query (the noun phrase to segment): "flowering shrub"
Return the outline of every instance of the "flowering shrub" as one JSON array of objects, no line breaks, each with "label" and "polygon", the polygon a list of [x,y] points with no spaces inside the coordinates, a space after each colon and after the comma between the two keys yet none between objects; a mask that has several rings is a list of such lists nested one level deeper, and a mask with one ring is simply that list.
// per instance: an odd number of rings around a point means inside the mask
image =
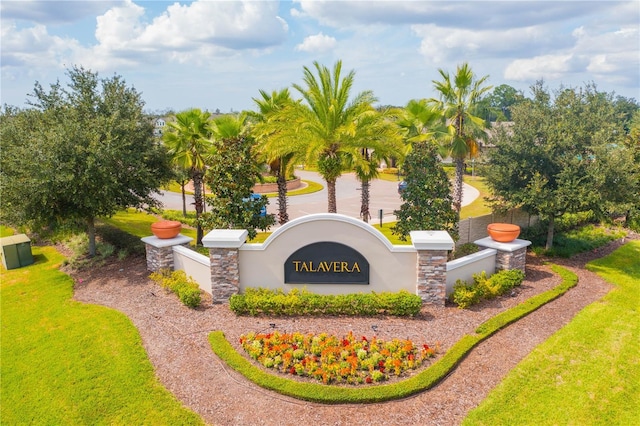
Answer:
[{"label": "flowering shrub", "polygon": [[369,339],[364,336],[357,338],[351,333],[341,338],[323,333],[318,335],[297,333],[283,334],[276,331],[268,334],[249,333],[240,337],[240,342],[245,351],[255,360],[267,368],[272,368],[282,373],[307,377],[321,381],[325,384],[338,383],[359,384],[381,382],[392,376],[400,376],[408,370],[416,369],[427,359],[436,355],[438,344],[434,349],[426,345],[416,346],[409,340],[394,339],[386,342],[374,336]]}]

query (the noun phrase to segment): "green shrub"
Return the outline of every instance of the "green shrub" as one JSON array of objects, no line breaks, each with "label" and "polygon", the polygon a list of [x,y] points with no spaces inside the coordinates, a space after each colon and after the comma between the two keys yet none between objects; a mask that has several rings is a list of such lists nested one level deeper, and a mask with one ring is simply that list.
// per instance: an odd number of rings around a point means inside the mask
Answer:
[{"label": "green shrub", "polygon": [[[595,221],[595,217],[592,211],[586,211],[588,212],[574,213],[566,213],[555,219],[554,226],[554,231],[556,234],[554,238],[554,245],[557,238],[563,233]],[[533,246],[545,246],[548,228],[549,220],[541,220],[537,223],[527,228],[523,228],[521,233],[520,238],[532,241]]]},{"label": "green shrub", "polygon": [[523,282],[525,275],[523,271],[515,269],[513,270],[503,270],[498,272],[490,277],[487,277],[485,271],[479,274],[473,274],[473,283],[469,284],[462,280],[457,280],[450,298],[460,308],[464,309],[479,302],[484,299],[491,299],[501,295],[509,291]]},{"label": "green shrub", "polygon": [[480,292],[473,286],[468,284],[462,280],[457,280],[454,286],[453,290],[454,290],[451,296],[451,300],[458,305],[459,308],[464,309],[470,306],[479,302],[480,298]]},{"label": "green shrub", "polygon": [[395,293],[388,292],[339,295],[322,295],[314,294],[306,290],[292,289],[289,293],[285,293],[282,289],[272,290],[261,288],[247,288],[243,294],[233,295],[230,299],[230,309],[238,315],[248,315],[252,316],[263,315],[279,316],[328,315],[374,316],[380,314],[399,316],[414,316],[421,310],[422,302],[419,296],[413,295],[406,291]]},{"label": "green shrub", "polygon": [[473,243],[467,243],[456,246],[454,251],[449,254],[449,260],[453,260],[475,253],[480,250],[479,246]]},{"label": "green shrub", "polygon": [[255,182],[258,183],[265,183],[263,184],[272,183],[277,183],[277,177],[272,175],[263,175],[262,178],[262,182]]},{"label": "green shrub", "polygon": [[626,217],[625,226],[632,230],[636,232],[640,232],[640,206],[634,206],[627,211]]},{"label": "green shrub", "polygon": [[610,230],[606,228],[590,224],[577,229],[560,234],[555,237],[553,247],[549,250],[545,251],[545,255],[568,258],[575,254],[586,252],[605,245],[626,235],[625,231],[617,230]]},{"label": "green shrub", "polygon": [[118,255],[123,256],[119,254],[124,252],[124,253],[132,255],[145,255],[145,246],[142,242],[139,237],[124,231],[114,226],[102,224],[98,224],[96,227],[96,233],[102,242],[111,245],[118,251]]},{"label": "green shrub", "polygon": [[525,276],[524,272],[518,269],[511,270],[506,270],[492,276],[489,280],[499,289],[501,295],[507,292],[520,285],[524,280]]},{"label": "green shrub", "polygon": [[567,258],[577,254],[589,251],[605,245],[612,241],[623,237],[627,234],[622,230],[606,226],[599,226],[593,223],[585,225],[585,222],[592,219],[594,213],[588,212],[577,214],[566,214],[557,220],[556,232],[553,241],[553,247],[547,251],[544,247],[546,244],[547,223],[542,223],[524,230],[520,238],[532,241],[531,251],[537,255],[542,255]]},{"label": "green shrub", "polygon": [[65,262],[75,268],[79,269],[94,266],[99,266],[104,264],[105,260],[113,255],[116,251],[116,247],[110,243],[99,240],[96,241],[96,256],[92,258],[88,257],[89,249],[89,242],[87,234],[82,232],[70,236],[67,240],[63,241],[64,244],[72,253]]},{"label": "green shrub", "polygon": [[200,305],[201,301],[201,291],[197,283],[182,270],[175,271],[171,271],[167,269],[163,269],[150,275],[150,278],[157,283],[163,288],[171,291],[176,294],[181,302],[188,307],[194,308]]}]

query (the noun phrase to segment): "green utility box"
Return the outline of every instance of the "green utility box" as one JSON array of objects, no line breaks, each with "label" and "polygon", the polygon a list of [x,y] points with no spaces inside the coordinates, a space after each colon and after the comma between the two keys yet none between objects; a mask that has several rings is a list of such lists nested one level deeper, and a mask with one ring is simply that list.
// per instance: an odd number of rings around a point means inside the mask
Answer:
[{"label": "green utility box", "polygon": [[2,261],[4,267],[8,270],[26,266],[34,263],[34,259],[31,250],[31,241],[24,233],[12,236],[0,238]]}]

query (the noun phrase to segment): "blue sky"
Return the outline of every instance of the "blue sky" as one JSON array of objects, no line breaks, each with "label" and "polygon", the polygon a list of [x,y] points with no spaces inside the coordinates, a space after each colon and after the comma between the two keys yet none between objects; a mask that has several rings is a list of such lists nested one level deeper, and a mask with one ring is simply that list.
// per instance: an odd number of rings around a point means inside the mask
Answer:
[{"label": "blue sky", "polygon": [[103,78],[117,74],[143,94],[147,111],[182,110],[193,107],[224,112],[254,109],[252,98],[258,97],[260,88],[269,92],[302,83],[303,66],[313,67],[314,61],[330,67],[341,58],[344,71],[356,70],[354,93],[371,89],[382,105],[405,105],[408,100],[435,96],[432,80],[440,79],[438,69],[454,72],[457,65],[467,61],[478,76],[489,75],[490,85],[508,84],[528,95],[531,84],[543,78],[552,91],[563,86],[578,87],[594,81],[600,90],[640,100],[640,1],[632,1],[384,1],[220,1],[208,0],[171,2],[157,1],[0,1],[1,24],[1,103],[23,107],[37,80],[46,87],[57,80],[66,83],[65,69],[75,65],[98,72]]}]

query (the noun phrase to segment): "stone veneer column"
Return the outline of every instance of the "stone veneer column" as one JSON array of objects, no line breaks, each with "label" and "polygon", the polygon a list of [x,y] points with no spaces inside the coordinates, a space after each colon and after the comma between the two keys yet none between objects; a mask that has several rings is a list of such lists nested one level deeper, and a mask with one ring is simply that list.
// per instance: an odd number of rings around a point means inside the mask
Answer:
[{"label": "stone veneer column", "polygon": [[412,231],[410,234],[412,243],[417,252],[417,272],[416,293],[424,302],[441,306],[445,306],[446,296],[446,264],[449,250],[453,250],[454,242],[450,235],[445,231]]},{"label": "stone veneer column", "polygon": [[173,270],[174,265],[173,254],[173,246],[181,245],[186,247],[194,239],[181,234],[173,238],[167,239],[163,239],[153,236],[143,237],[141,240],[145,243],[147,267],[148,271],[156,272],[162,269],[168,269]]},{"label": "stone veneer column", "polygon": [[220,303],[227,302],[231,296],[238,293],[240,289],[239,262],[239,248],[245,243],[248,233],[246,230],[239,230],[217,229],[208,233],[203,239],[203,245],[209,249],[211,265],[211,284],[213,303]]},{"label": "stone veneer column", "polygon": [[473,242],[481,248],[491,248],[497,250],[496,259],[496,270],[502,270],[519,269],[525,273],[526,257],[526,249],[531,243],[530,241],[517,239],[509,243],[505,243],[494,241],[491,237],[487,237]]}]

